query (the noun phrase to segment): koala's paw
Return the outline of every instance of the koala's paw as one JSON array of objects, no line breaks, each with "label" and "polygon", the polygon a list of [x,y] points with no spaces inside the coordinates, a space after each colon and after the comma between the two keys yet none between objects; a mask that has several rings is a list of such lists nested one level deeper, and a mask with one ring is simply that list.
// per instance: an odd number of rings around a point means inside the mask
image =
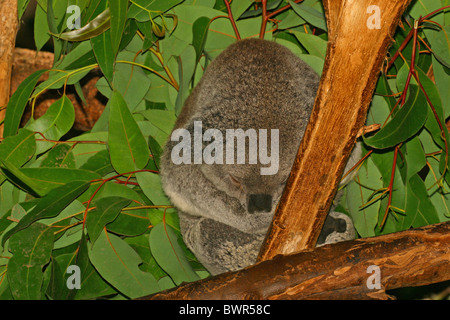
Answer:
[{"label": "koala's paw", "polygon": [[355,239],[355,231],[353,223],[350,217],[343,213],[332,211],[327,217],[320,235],[316,246],[321,246],[326,244],[330,244]]}]

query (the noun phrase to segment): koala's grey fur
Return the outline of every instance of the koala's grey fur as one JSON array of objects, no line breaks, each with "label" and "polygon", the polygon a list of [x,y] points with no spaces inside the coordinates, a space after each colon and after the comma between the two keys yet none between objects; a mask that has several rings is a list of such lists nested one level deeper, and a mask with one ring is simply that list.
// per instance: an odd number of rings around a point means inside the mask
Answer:
[{"label": "koala's grey fur", "polygon": [[[308,65],[283,46],[270,41],[252,39],[239,41],[224,50],[207,68],[202,78],[187,99],[173,129],[184,128],[192,132],[194,121],[202,121],[203,129],[214,128],[224,131],[228,129],[279,129],[279,171],[274,175],[260,175],[261,164],[174,164],[171,159],[171,149],[177,142],[168,140],[161,159],[161,177],[164,190],[178,210],[181,230],[185,242],[204,266],[213,274],[240,269],[254,263],[256,259],[289,174],[310,116],[320,78]],[[259,212],[249,213],[249,203],[263,206]]]}]

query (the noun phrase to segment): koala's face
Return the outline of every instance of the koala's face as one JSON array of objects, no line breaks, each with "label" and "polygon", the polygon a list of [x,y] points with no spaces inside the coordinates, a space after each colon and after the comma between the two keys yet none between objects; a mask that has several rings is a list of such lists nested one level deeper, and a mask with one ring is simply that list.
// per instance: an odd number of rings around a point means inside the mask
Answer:
[{"label": "koala's face", "polygon": [[[266,219],[270,222],[278,202],[281,196],[290,172],[290,167],[287,171],[283,166],[275,175],[261,175],[260,169],[260,165],[240,164],[226,165],[228,164],[219,165],[215,164],[213,165],[202,165],[201,170],[206,178],[219,190],[224,193],[230,198],[236,201],[228,201],[229,206],[232,202],[236,203],[232,211],[238,216],[244,216],[250,220],[256,220],[250,225],[267,224]],[[239,204],[239,208],[235,207]]]}]

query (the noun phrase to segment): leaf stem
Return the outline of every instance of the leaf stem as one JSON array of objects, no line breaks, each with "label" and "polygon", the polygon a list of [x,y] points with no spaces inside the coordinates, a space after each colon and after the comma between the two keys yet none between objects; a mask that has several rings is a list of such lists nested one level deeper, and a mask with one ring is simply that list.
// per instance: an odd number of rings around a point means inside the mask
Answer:
[{"label": "leaf stem", "polygon": [[[230,6],[231,0],[230,1],[226,0],[223,0],[227,8],[228,13],[228,17],[231,23],[233,28],[236,35],[237,40],[241,40],[241,38],[238,30],[234,19],[232,13]],[[264,0],[262,1],[266,1],[268,0]]]}]

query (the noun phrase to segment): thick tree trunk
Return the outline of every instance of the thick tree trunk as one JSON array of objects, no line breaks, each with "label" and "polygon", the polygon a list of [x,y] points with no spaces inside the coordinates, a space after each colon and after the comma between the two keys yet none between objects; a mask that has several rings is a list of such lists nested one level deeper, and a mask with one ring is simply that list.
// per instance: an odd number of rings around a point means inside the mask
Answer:
[{"label": "thick tree trunk", "polygon": [[9,100],[10,92],[11,73],[13,62],[13,56],[15,44],[15,39],[18,27],[18,23],[17,0],[0,0],[0,79],[0,138],[3,137],[3,127],[2,122],[5,116],[5,110],[4,108],[7,104]]},{"label": "thick tree trunk", "polygon": [[420,228],[376,237],[338,243],[300,252],[295,254],[283,256],[281,255],[237,272],[227,273],[203,280],[182,285],[176,288],[149,296],[141,299],[314,299],[386,299],[390,298],[384,291],[401,287],[418,286],[450,280],[450,222]]},{"label": "thick tree trunk", "polygon": [[[313,111],[284,192],[259,257],[260,260],[267,260],[278,254],[287,254],[315,246],[318,237],[333,199],[347,160],[355,141],[358,131],[364,124],[367,112],[381,67],[401,15],[408,4],[410,0],[339,0],[323,0],[327,18],[328,32],[328,46],[324,68]],[[370,29],[372,19],[378,19],[380,28]],[[367,8],[374,5],[378,8],[374,13]]]}]

